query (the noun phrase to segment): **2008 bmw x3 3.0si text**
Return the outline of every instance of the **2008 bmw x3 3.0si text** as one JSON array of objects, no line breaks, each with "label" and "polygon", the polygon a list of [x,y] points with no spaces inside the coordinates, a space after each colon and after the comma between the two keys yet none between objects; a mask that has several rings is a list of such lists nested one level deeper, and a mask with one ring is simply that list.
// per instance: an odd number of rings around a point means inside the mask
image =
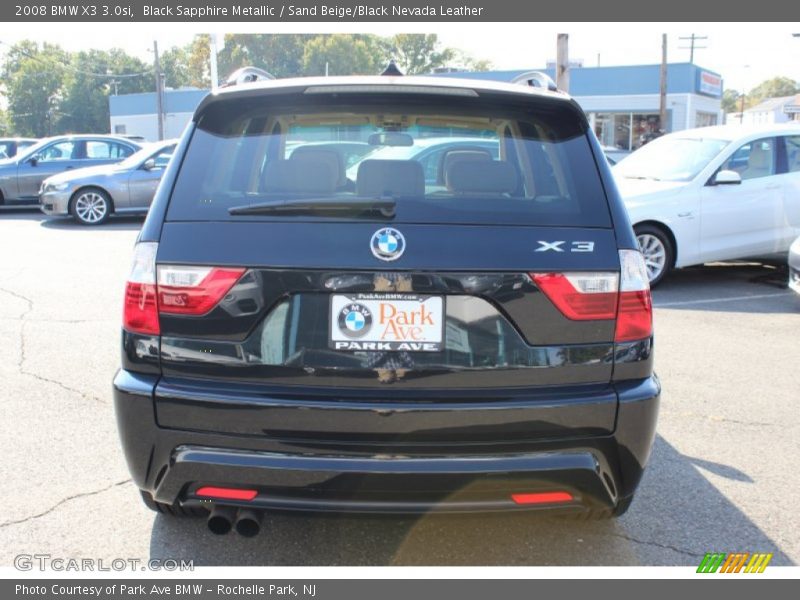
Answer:
[{"label": "2008 bmw x3 3.0si text", "polygon": [[[269,510],[361,512],[489,511],[547,509],[595,518],[621,515],[630,504],[653,445],[661,386],[653,373],[652,309],[646,269],[607,164],[579,106],[564,94],[523,85],[394,76],[261,81],[228,87],[201,102],[164,175],[137,244],[125,292],[122,367],[114,382],[116,415],[129,468],[149,507],[168,514],[207,514],[213,532],[258,533],[260,515]],[[409,147],[434,137],[458,139],[423,159],[387,157],[386,147]],[[355,142],[375,147],[350,159],[336,145]]]}]

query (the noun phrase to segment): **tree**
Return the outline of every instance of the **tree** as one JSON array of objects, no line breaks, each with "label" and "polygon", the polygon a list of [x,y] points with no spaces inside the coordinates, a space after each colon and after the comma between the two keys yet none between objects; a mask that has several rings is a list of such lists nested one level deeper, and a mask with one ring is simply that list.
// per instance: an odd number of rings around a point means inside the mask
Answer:
[{"label": "tree", "polygon": [[374,75],[379,73],[385,65],[386,59],[384,47],[375,35],[332,34],[315,36],[305,44],[303,59],[303,74],[308,75],[324,75],[327,71],[329,75]]},{"label": "tree", "polygon": [[774,77],[761,83],[748,92],[746,101],[747,107],[751,107],[769,98],[789,96],[796,94],[800,92],[797,82],[787,77]]},{"label": "tree", "polygon": [[187,59],[187,66],[189,78],[188,85],[200,88],[206,88],[210,87],[210,72],[209,68],[210,50],[210,36],[207,34],[197,34],[185,50]]},{"label": "tree", "polygon": [[219,53],[219,64],[221,76],[225,77],[235,70],[243,66],[253,66],[264,69],[277,77],[295,77],[303,75],[304,46],[311,40],[318,36],[306,34],[230,34],[225,36],[225,45]]},{"label": "tree", "polygon": [[174,46],[164,52],[160,56],[161,69],[164,74],[166,87],[176,89],[182,87],[191,85],[193,77],[191,71],[189,63],[189,51],[191,44],[186,47],[182,48]]},{"label": "tree", "polygon": [[112,94],[126,94],[154,91],[154,77],[152,69],[136,58],[130,56],[120,49],[113,49],[107,52],[96,50],[82,51],[72,55],[67,73],[63,90],[63,99],[58,108],[58,120],[56,130],[63,133],[70,132],[109,132],[109,109],[108,96]]},{"label": "tree", "polygon": [[457,56],[457,52],[450,48],[440,48],[437,34],[397,34],[390,39],[389,47],[398,66],[407,74],[424,74],[431,73],[436,68],[448,66]]},{"label": "tree", "polygon": [[740,101],[741,95],[737,90],[729,89],[725,89],[722,97],[721,106],[722,110],[726,113],[739,112],[741,108]]},{"label": "tree", "polygon": [[52,134],[57,118],[56,110],[61,100],[61,91],[65,75],[68,58],[66,54],[59,46],[45,43],[40,47],[38,43],[28,40],[24,40],[12,46],[6,55],[0,75],[3,82],[8,100],[7,112],[12,130],[16,135],[41,137]]}]

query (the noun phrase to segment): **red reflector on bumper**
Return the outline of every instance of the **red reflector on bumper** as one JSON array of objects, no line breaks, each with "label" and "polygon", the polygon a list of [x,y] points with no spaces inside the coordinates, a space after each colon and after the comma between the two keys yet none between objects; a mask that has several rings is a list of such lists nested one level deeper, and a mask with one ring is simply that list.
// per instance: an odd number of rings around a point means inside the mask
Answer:
[{"label": "red reflector on bumper", "polygon": [[570,502],[574,499],[571,493],[560,491],[555,492],[511,494],[511,499],[517,504],[538,504],[557,503]]},{"label": "red reflector on bumper", "polygon": [[259,493],[255,490],[242,489],[205,486],[197,489],[194,495],[201,497],[218,499],[252,501]]}]

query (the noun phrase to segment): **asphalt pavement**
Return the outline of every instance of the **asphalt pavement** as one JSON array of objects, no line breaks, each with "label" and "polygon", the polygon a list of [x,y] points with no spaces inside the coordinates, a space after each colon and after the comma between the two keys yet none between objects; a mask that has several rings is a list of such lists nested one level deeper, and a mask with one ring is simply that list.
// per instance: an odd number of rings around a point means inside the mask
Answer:
[{"label": "asphalt pavement", "polygon": [[66,558],[191,559],[199,565],[698,565],[705,552],[773,552],[772,565],[792,565],[800,562],[800,476],[796,467],[799,450],[800,298],[784,287],[785,271],[760,264],[713,265],[676,272],[655,291],[656,369],[663,383],[662,406],[654,454],[631,510],[619,520],[587,523],[529,514],[468,516],[376,517],[269,515],[259,537],[210,535],[203,520],[174,520],[146,510],[129,478],[118,441],[111,399],[111,381],[119,363],[119,333],[123,287],[140,219],[113,220],[109,225],[90,229],[30,210],[0,209],[0,448],[4,503],[0,521],[0,566],[12,566],[15,555],[36,553]]}]

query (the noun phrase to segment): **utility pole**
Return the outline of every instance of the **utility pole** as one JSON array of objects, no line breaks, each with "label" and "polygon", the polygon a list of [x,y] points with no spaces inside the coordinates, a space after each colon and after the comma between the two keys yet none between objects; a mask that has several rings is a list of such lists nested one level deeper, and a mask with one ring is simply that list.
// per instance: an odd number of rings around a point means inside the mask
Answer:
[{"label": "utility pole", "polygon": [[659,115],[659,128],[661,132],[666,133],[667,127],[667,110],[666,106],[667,88],[667,34],[662,34],[662,58],[660,70],[660,92]]},{"label": "utility pole", "polygon": [[217,42],[217,33],[210,33],[210,66],[211,90],[214,91],[218,88],[219,82],[217,56],[218,49]]},{"label": "utility pole", "polygon": [[154,61],[156,92],[156,96],[158,140],[160,141],[164,139],[164,116],[163,87],[163,78],[160,64],[157,41],[153,41],[154,55]]},{"label": "utility pole", "polygon": [[556,72],[556,85],[558,89],[569,93],[569,75],[568,34],[557,34]]},{"label": "utility pole", "polygon": [[695,49],[706,49],[708,46],[700,46],[695,43],[698,41],[704,41],[709,38],[706,36],[696,36],[693,32],[690,36],[686,37],[679,37],[679,40],[685,40],[690,42],[690,46],[683,46],[678,48],[683,49],[690,49],[690,59],[689,61],[692,65],[694,62],[694,53]]}]

